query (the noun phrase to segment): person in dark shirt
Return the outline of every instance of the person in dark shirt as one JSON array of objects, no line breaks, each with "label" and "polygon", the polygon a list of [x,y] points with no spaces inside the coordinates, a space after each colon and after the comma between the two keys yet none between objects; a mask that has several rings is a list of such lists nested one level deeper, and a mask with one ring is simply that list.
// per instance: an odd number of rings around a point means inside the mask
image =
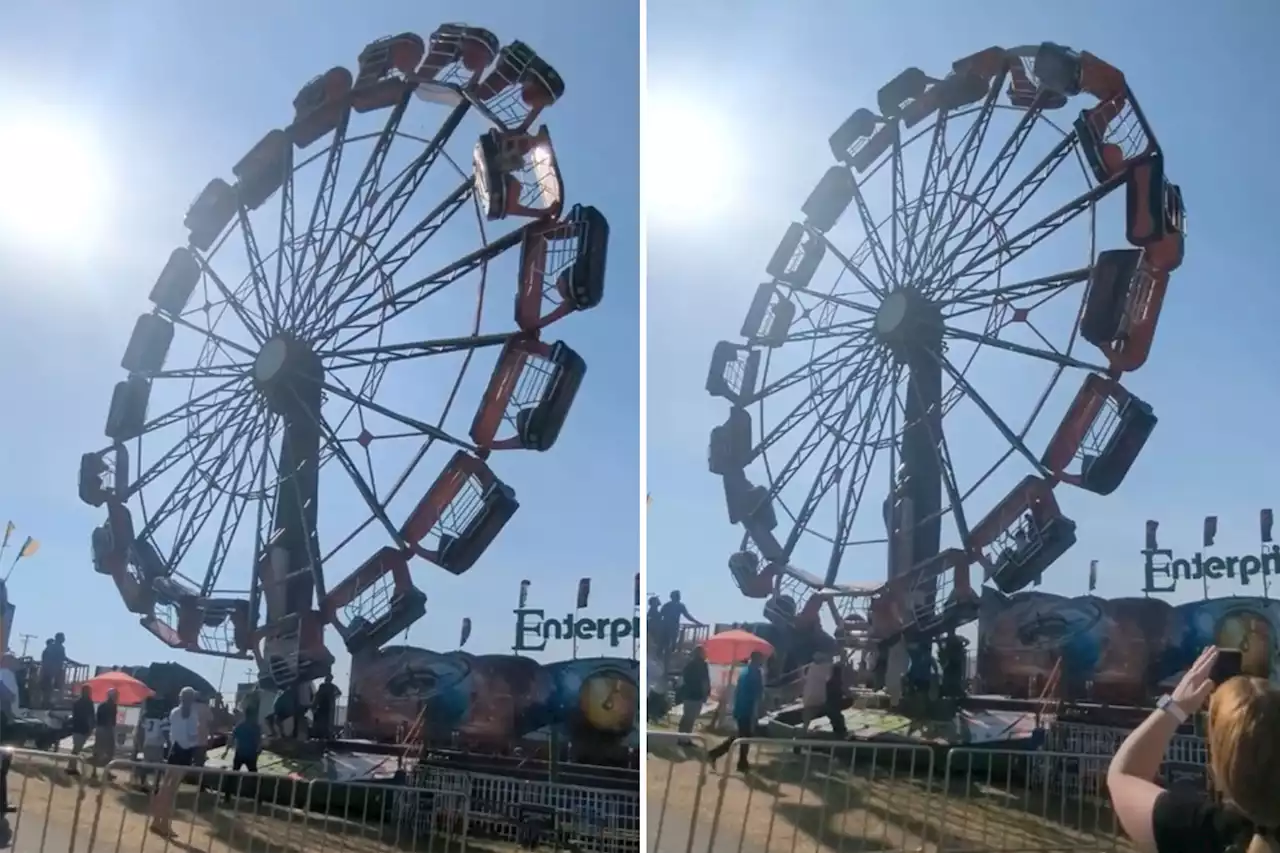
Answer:
[{"label": "person in dark shirt", "polygon": [[[739,676],[734,695],[733,714],[737,728],[737,735],[726,740],[708,753],[708,757],[713,763],[726,754],[737,739],[753,737],[761,708],[764,692],[763,655],[757,650],[751,654],[747,666]],[[748,759],[749,744],[740,744],[737,770],[744,773],[750,770]]]},{"label": "person in dark shirt", "polygon": [[[694,726],[710,694],[710,674],[704,647],[698,647],[694,651],[690,660],[683,670],[680,687],[677,691],[677,700],[682,703],[682,712],[678,731],[687,734],[693,732]],[[681,738],[680,745],[688,745],[691,741]]]},{"label": "person in dark shirt", "polygon": [[[90,779],[95,778],[99,767],[104,768],[114,758],[116,743],[116,728],[118,716],[117,690],[110,689],[104,702],[99,704],[95,712],[95,719],[93,761],[94,766]],[[109,780],[113,777],[103,769],[104,777]]]},{"label": "person in dark shirt", "polygon": [[59,658],[59,652],[54,637],[46,640],[46,645],[41,654],[41,660],[39,672],[39,681],[40,707],[47,708],[52,703],[55,689],[55,672],[61,669],[61,662]]},{"label": "person in dark shirt", "polygon": [[[234,748],[232,763],[232,772],[238,772],[243,768],[246,772],[254,774],[258,773],[257,762],[261,750],[262,732],[257,716],[246,716],[233,727],[229,741],[229,746]],[[244,785],[244,777],[235,777],[237,796]],[[231,788],[227,787],[224,791],[224,801],[229,802],[231,798]]]},{"label": "person in dark shirt", "polygon": [[72,707],[71,727],[72,739],[71,759],[68,765],[67,772],[72,775],[77,775],[79,771],[79,758],[89,737],[93,734],[95,725],[95,709],[91,694],[90,688],[86,685],[81,687],[80,693]]},{"label": "person in dark shirt", "polygon": [[650,595],[647,601],[646,620],[645,626],[649,650],[660,649],[662,644],[661,625],[661,609],[662,603],[660,597],[656,595]]},{"label": "person in dark shirt", "polygon": [[[1127,737],[1108,766],[1107,786],[1117,818],[1136,848],[1143,853],[1221,853],[1230,850],[1245,853],[1277,853],[1280,849],[1280,763],[1280,691],[1266,679],[1237,676],[1216,687],[1210,679],[1218,650],[1211,647],[1201,654],[1171,694],[1158,701],[1156,710]],[[1177,787],[1166,790],[1154,781],[1172,737],[1186,720],[1200,711],[1212,693],[1208,717],[1208,741],[1211,776],[1221,804],[1206,791]]]},{"label": "person in dark shirt", "polygon": [[659,619],[661,627],[660,631],[662,640],[661,652],[664,662],[675,648],[679,639],[681,618],[686,619],[695,625],[703,625],[691,615],[681,600],[681,592],[672,590],[668,602],[661,606]]},{"label": "person in dark shirt", "polygon": [[341,695],[341,691],[333,682],[332,674],[327,674],[322,683],[316,690],[312,701],[313,719],[315,730],[314,736],[319,739],[328,740],[333,737],[333,729],[336,717],[337,700]]},{"label": "person in dark shirt", "polygon": [[843,738],[848,734],[843,712],[845,699],[845,691],[843,674],[844,670],[843,662],[835,662],[825,686],[825,698],[823,710],[832,728],[832,732],[838,737]]}]

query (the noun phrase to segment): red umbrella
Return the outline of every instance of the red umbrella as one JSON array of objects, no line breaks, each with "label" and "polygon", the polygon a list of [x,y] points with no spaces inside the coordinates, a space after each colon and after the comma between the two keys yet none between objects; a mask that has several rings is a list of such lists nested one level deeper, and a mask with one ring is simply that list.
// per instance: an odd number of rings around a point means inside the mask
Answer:
[{"label": "red umbrella", "polygon": [[759,652],[768,658],[773,652],[772,645],[758,636],[742,630],[732,629],[715,634],[703,643],[708,663],[718,665],[731,665],[743,662],[754,652]]},{"label": "red umbrella", "polygon": [[97,704],[106,700],[108,691],[112,689],[117,690],[117,703],[121,706],[135,706],[155,695],[154,691],[141,682],[125,673],[117,671],[110,671],[88,680],[83,684],[89,687],[91,699]]}]

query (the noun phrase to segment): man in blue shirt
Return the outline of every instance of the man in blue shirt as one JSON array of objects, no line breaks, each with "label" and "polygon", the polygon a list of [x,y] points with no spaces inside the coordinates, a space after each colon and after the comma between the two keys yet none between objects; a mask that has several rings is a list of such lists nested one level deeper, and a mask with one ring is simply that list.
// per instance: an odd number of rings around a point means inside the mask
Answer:
[{"label": "man in blue shirt", "polygon": [[[734,693],[733,714],[737,729],[737,735],[726,740],[709,753],[710,760],[715,761],[727,753],[737,738],[749,738],[754,735],[756,723],[760,714],[764,690],[763,654],[757,651],[751,654],[747,666],[739,676]],[[750,769],[747,758],[750,744],[739,744],[738,770],[745,773]]]}]

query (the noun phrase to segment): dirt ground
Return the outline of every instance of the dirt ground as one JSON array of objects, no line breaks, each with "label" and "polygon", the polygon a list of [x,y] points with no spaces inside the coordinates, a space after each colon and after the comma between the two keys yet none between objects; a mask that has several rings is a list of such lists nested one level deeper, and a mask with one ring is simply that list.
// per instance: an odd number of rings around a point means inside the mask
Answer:
[{"label": "dirt ground", "polygon": [[355,853],[390,853],[402,850],[451,851],[512,851],[515,845],[463,838],[461,831],[418,831],[393,821],[380,825],[346,820],[240,798],[224,803],[212,792],[185,784],[179,795],[173,822],[176,837],[169,841],[148,831],[148,795],[133,788],[126,774],[117,772],[114,782],[81,784],[52,758],[16,757],[9,776],[9,801],[16,811],[7,817],[8,833],[0,833],[0,845],[19,853],[74,851],[78,853],[94,853],[181,850],[203,853],[312,853],[327,850]]},{"label": "dirt ground", "polygon": [[[928,853],[994,851],[1133,851],[1120,834],[1108,805],[1069,798],[985,762],[967,769],[953,752],[951,778],[943,771],[943,757],[930,772],[934,753],[924,749],[905,750],[868,747],[800,750],[776,742],[751,748],[752,771],[745,775],[731,769],[737,753],[711,767],[701,746],[679,747],[672,737],[650,738],[646,769],[648,850],[652,853],[686,853],[692,833],[694,851],[716,853],[804,853],[822,851],[924,851]],[[1063,772],[1064,766],[1045,766],[1036,771],[1042,779]]]}]

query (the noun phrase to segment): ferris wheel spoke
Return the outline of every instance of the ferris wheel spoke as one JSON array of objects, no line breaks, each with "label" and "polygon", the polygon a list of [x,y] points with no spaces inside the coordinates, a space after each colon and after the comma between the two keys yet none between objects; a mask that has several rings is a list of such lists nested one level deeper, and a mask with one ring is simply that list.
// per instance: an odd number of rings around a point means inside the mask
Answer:
[{"label": "ferris wheel spoke", "polygon": [[848,342],[842,341],[757,390],[740,402],[744,408],[781,392],[834,366],[838,368],[849,363],[852,359],[871,350],[871,339],[866,340],[850,349]]},{"label": "ferris wheel spoke", "polygon": [[[208,597],[214,592],[230,549],[239,531],[245,511],[249,503],[249,498],[241,494],[241,481],[255,444],[259,437],[269,441],[272,433],[272,416],[264,412],[262,417],[263,425],[260,436],[256,434],[245,440],[244,454],[234,468],[232,482],[227,493],[227,500],[211,548],[210,556],[200,594]],[[267,455],[264,451],[249,470],[248,491],[254,482],[260,480],[265,472]]]},{"label": "ferris wheel spoke", "polygon": [[[186,404],[190,410],[183,415],[188,419],[196,417],[194,424],[189,423],[188,430],[181,439],[146,468],[142,470],[128,483],[122,498],[126,498],[138,492],[167,472],[192,453],[194,444],[204,438],[210,442],[221,432],[222,427],[218,421],[219,416],[226,413],[222,410],[234,402],[234,398],[212,402],[198,408],[190,404]],[[207,426],[212,430],[208,436],[204,436],[203,431]],[[175,417],[163,425],[174,422],[179,419]]]},{"label": "ferris wheel spoke", "polygon": [[850,321],[846,321],[825,326],[816,324],[811,328],[803,331],[791,332],[784,336],[774,339],[779,347],[792,343],[815,342],[825,340],[837,339],[845,341],[855,340],[869,336],[871,332],[870,325],[873,321],[872,316]]},{"label": "ferris wheel spoke", "polygon": [[[262,326],[258,325],[243,304],[236,291],[232,291],[200,252],[192,249],[191,254],[200,266],[205,279],[211,282],[222,297],[221,306],[224,310],[229,308],[233,312],[256,343],[261,345],[265,340],[264,330],[269,320],[265,315],[261,318]],[[211,329],[203,329],[182,317],[174,317],[175,322],[187,326],[211,339],[218,339]],[[226,345],[253,356],[253,351],[228,341]]]},{"label": "ferris wheel spoke", "polygon": [[[203,392],[168,411],[147,421],[139,431],[139,437],[158,431],[194,414],[230,404],[237,399],[238,393],[248,388],[235,388],[248,377],[241,375]],[[229,399],[213,399],[224,392],[233,392]]]},{"label": "ferris wheel spoke", "polygon": [[288,325],[294,325],[299,319],[302,301],[309,291],[301,280],[308,265],[308,256],[313,257],[318,268],[320,264],[318,238],[322,237],[322,229],[331,219],[351,112],[348,106],[343,108],[341,116],[333,132],[333,142],[329,148],[306,227],[300,245],[296,242],[291,246],[293,276],[288,300],[285,307]]},{"label": "ferris wheel spoke", "polygon": [[[893,408],[895,396],[891,395],[886,409],[880,413],[878,429],[874,440],[868,441],[874,419],[874,413],[880,409],[880,399],[884,384],[875,395],[875,405],[865,414],[861,427],[861,437],[854,460],[853,470],[848,480],[843,497],[844,510],[837,510],[837,529],[832,541],[824,582],[828,587],[835,583],[852,528],[861,506],[879,448],[883,445],[886,428],[890,420],[888,411]],[[896,377],[896,366],[889,364],[888,359],[883,363],[886,368],[882,383]]]},{"label": "ferris wheel spoke", "polygon": [[[946,284],[946,292],[950,291],[954,282],[971,273],[976,277],[961,292],[975,288],[990,278],[1001,269],[1044,240],[1125,183],[1124,174],[1114,177],[1061,206],[1004,243],[975,258]],[[1003,263],[996,269],[985,271],[977,269],[997,256],[1003,256]]]},{"label": "ferris wheel spoke", "polygon": [[[809,432],[801,441],[801,446],[808,446],[820,437],[825,420],[862,372],[861,368],[873,355],[869,344],[850,353],[834,365],[835,369],[826,371],[811,395],[803,399],[762,437],[748,456],[748,460],[754,460],[768,451],[780,439],[821,406],[823,411],[810,427]],[[857,366],[851,366],[851,362],[860,354],[861,358]],[[843,375],[844,379],[833,385],[831,383]]]},{"label": "ferris wheel spoke", "polygon": [[895,283],[901,282],[910,258],[910,249],[911,243],[908,216],[908,205],[902,153],[902,126],[900,121],[895,121],[891,160],[892,201],[891,206],[891,240],[892,253],[889,259],[890,273]]},{"label": "ferris wheel spoke", "polygon": [[[312,418],[324,437],[327,444],[366,504],[371,514],[384,528],[393,541],[400,547],[405,547],[406,543],[401,535],[398,527],[388,517],[385,506],[376,496],[374,488],[358,468],[335,431],[323,418]],[[372,475],[372,465],[369,471]]]},{"label": "ferris wheel spoke", "polygon": [[947,155],[946,140],[949,113],[941,110],[934,127],[917,197],[919,203],[915,205],[906,228],[906,245],[905,262],[901,279],[905,282],[913,281],[916,269],[918,256],[917,247],[920,236],[921,217],[926,207],[931,207],[938,190],[938,183],[943,171]]},{"label": "ferris wheel spoke", "polygon": [[351,303],[352,313],[360,312],[381,290],[376,287],[369,287],[364,294],[357,297],[359,290],[368,280],[376,275],[384,282],[393,283],[400,270],[411,261],[472,197],[473,183],[467,179],[412,228],[381,258],[376,254],[382,240],[370,248],[370,260],[353,275],[351,283],[338,298],[324,302],[308,330],[318,334],[345,307]]},{"label": "ferris wheel spoke", "polygon": [[[864,359],[858,369],[850,370],[846,378],[830,398],[825,407],[781,469],[772,479],[769,494],[779,498],[790,482],[815,453],[825,439],[830,438],[838,442],[839,436],[833,436],[826,419],[831,416],[837,403],[843,399],[846,403],[845,411],[854,408],[851,400],[857,400],[872,378],[872,370],[868,368]],[[856,381],[858,387],[852,388]]]},{"label": "ferris wheel spoke", "polygon": [[944,332],[945,337],[960,339],[1030,357],[1065,367],[1077,368],[1106,374],[1107,367],[1086,362],[1067,354],[1057,352],[1052,349],[1044,350],[1008,341],[992,335],[981,334],[953,327],[945,327]]},{"label": "ferris wheel spoke", "polygon": [[149,379],[233,379],[245,377],[252,368],[252,363],[236,363],[238,364],[200,366],[193,368],[162,370],[150,375]]},{"label": "ferris wheel spoke", "polygon": [[277,311],[267,309],[268,302],[274,306],[276,300],[266,276],[265,266],[259,249],[257,239],[248,216],[248,212],[243,204],[239,204],[237,210],[242,238],[252,286],[252,294],[256,302],[260,316],[264,320],[263,331],[272,334],[279,331],[280,323]]},{"label": "ferris wheel spoke", "polygon": [[[287,282],[291,291],[297,272],[294,246],[295,242],[294,177],[294,147],[289,145],[283,167],[283,177],[278,192],[280,199],[280,211],[277,232],[277,245],[275,265],[274,287],[269,291],[273,310],[272,316],[278,328],[287,322],[287,304],[284,300]],[[286,263],[288,268],[286,277]]]},{"label": "ferris wheel spoke", "polygon": [[505,345],[510,339],[510,334],[490,334],[413,342],[401,344],[343,350],[321,351],[317,353],[322,359],[334,359],[335,363],[326,366],[330,370],[365,368],[401,361]]},{"label": "ferris wheel spoke", "polygon": [[[1018,123],[981,176],[972,191],[965,186],[958,189],[954,197],[963,201],[963,206],[951,218],[941,238],[934,246],[924,268],[928,281],[933,282],[952,265],[966,244],[988,221],[988,211],[992,199],[1025,145],[1041,114],[1038,107],[1032,107],[1023,114]],[[961,226],[964,221],[966,230],[960,234],[960,241],[953,247],[951,242]]]},{"label": "ferris wheel spoke", "polygon": [[[828,251],[831,252],[849,273],[853,275],[866,290],[879,298],[883,299],[885,293],[877,287],[861,269],[859,264],[846,255],[824,234],[819,234]],[[877,311],[870,306],[832,294],[810,293],[811,296],[867,314],[874,315]]]},{"label": "ferris wheel spoke", "polygon": [[474,453],[479,451],[475,446],[452,435],[441,429],[409,416],[398,413],[372,400],[341,387],[327,382],[320,382],[321,387],[328,393],[349,401],[367,410],[399,423],[422,435]]},{"label": "ferris wheel spoke", "polygon": [[[878,398],[886,383],[888,359],[880,358],[874,368],[862,370],[862,379],[854,395],[854,402],[844,407],[835,425],[823,425],[831,441],[802,505],[793,514],[793,526],[782,549],[789,559],[817,508],[830,490],[839,483],[847,466],[846,449],[857,457],[862,451],[860,438],[845,435],[849,423],[857,414],[864,438],[871,419],[871,413],[878,405]],[[872,387],[870,393],[864,396],[868,386]]]},{"label": "ferris wheel spoke", "polygon": [[[432,169],[468,111],[469,103],[464,98],[442,124],[428,144],[401,173],[392,180],[394,188],[372,215],[363,229],[358,228],[362,212],[358,211],[352,232],[361,236],[352,240],[339,265],[339,278],[355,259],[361,246],[367,247],[371,257],[377,258],[383,243]],[[318,294],[314,303],[315,315],[309,325],[319,325],[324,317],[332,312],[336,288],[331,287]],[[340,304],[352,295],[366,276],[357,276],[354,282],[335,303]],[[380,198],[385,194],[377,189],[376,174],[369,190],[375,194],[361,208],[370,209],[375,198]],[[437,212],[448,208],[448,201],[437,206]],[[405,98],[414,97],[410,91]],[[382,165],[381,161],[377,167],[380,173]]]},{"label": "ferris wheel spoke", "polygon": [[935,303],[941,308],[964,305],[964,308],[944,313],[944,319],[950,319],[978,311],[989,311],[994,302],[1012,303],[1017,300],[1031,298],[1047,294],[1054,295],[1072,286],[1089,280],[1091,268],[1085,267],[1048,276],[1040,277],[980,291],[974,291],[970,288],[951,295],[945,295]]},{"label": "ferris wheel spoke", "polygon": [[504,252],[520,244],[526,228],[532,226],[526,226],[509,233],[428,275],[393,292],[374,304],[354,311],[343,320],[320,334],[317,343],[327,343],[343,330],[354,330],[353,334],[335,348],[344,349],[382,325],[386,324],[431,296],[480,268]]},{"label": "ferris wheel spoke", "polygon": [[[396,105],[392,108],[356,183],[346,201],[336,223],[326,221],[327,233],[321,241],[316,263],[306,287],[299,300],[297,313],[290,318],[294,326],[306,325],[309,310],[321,304],[332,287],[322,288],[318,287],[320,275],[328,258],[340,241],[360,233],[359,222],[371,207],[377,194],[383,168],[406,110],[414,96],[411,88],[406,88]],[[355,252],[357,240],[350,240],[351,246],[339,249],[338,271],[333,278],[341,278],[348,251]]]},{"label": "ferris wheel spoke", "polygon": [[[964,196],[981,151],[1007,75],[1006,70],[996,77],[974,119],[953,151],[947,154],[939,173],[945,172],[948,179],[945,186],[940,188],[928,202],[931,206],[930,213],[912,272],[912,280],[921,278],[935,254],[944,247],[958,214],[956,207],[959,199]],[[951,166],[956,159],[954,172]],[[934,186],[941,186],[941,180]]]},{"label": "ferris wheel spoke", "polygon": [[[853,185],[853,198],[869,249],[880,280],[880,287],[875,286],[866,275],[836,250],[837,256],[850,272],[854,274],[868,291],[882,299],[894,285],[893,277],[890,271],[891,260],[880,236],[878,226],[856,181]],[[835,249],[824,233],[823,238],[829,249]]]},{"label": "ferris wheel spoke", "polygon": [[[984,208],[975,214],[973,223],[958,242],[954,250],[935,270],[936,280],[944,283],[953,280],[952,271],[959,260],[982,231],[990,231],[990,236],[985,243],[974,247],[969,253],[971,257],[996,257],[991,248],[1002,242],[1002,236],[1010,222],[1027,206],[1035,194],[1078,147],[1078,138],[1074,131],[1065,137],[988,213]],[[965,266],[955,280],[971,272],[972,267]]]},{"label": "ferris wheel spoke", "polygon": [[[156,532],[169,517],[187,506],[191,499],[190,492],[196,488],[204,478],[201,466],[216,446],[225,439],[226,426],[213,430],[199,442],[183,441],[187,452],[184,456],[191,462],[168,495],[154,513],[147,513],[146,525],[134,537],[139,541],[144,541]],[[252,408],[253,398],[246,396],[238,401],[226,414],[233,416],[248,412]],[[236,431],[236,436],[243,428],[247,418]]]},{"label": "ferris wheel spoke", "polygon": [[944,370],[961,389],[963,394],[969,398],[986,416],[1001,434],[1032,466],[1039,475],[1047,477],[1052,476],[1039,459],[976,390],[963,374],[943,354],[934,354]]},{"label": "ferris wheel spoke", "polygon": [[[200,491],[182,508],[178,523],[179,533],[175,537],[168,564],[175,568],[182,565],[191,547],[200,536],[221,499],[226,502],[222,518],[224,525],[236,504],[243,502],[238,492],[239,482],[257,436],[264,424],[261,412],[253,410],[232,436],[230,452],[222,454],[214,461],[214,469],[205,475],[204,489]],[[203,591],[209,580],[208,570],[198,585]],[[227,469],[229,462],[230,466],[225,485],[219,482],[223,471]],[[214,555],[218,551],[215,542]]]}]

